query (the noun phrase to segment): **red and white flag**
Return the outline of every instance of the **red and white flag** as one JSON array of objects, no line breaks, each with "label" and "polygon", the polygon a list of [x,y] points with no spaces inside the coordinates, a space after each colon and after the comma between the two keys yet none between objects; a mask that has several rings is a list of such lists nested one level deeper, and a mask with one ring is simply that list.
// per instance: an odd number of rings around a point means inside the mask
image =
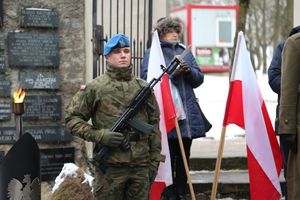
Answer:
[{"label": "red and white flag", "polygon": [[[158,173],[155,179],[155,181],[152,185],[150,191],[150,200],[159,200],[162,192],[164,188],[172,184],[172,175],[170,158],[168,142],[167,137],[167,131],[175,127],[175,121],[176,114],[170,89],[168,76],[165,74],[162,78],[161,82],[154,86],[154,93],[160,109],[160,123],[159,125],[161,133],[161,141],[162,149],[161,153],[165,156],[165,162],[161,162],[159,166]],[[148,67],[147,82],[151,81],[152,79],[160,76],[162,72],[160,65],[165,66],[165,63],[159,40],[157,31],[155,31],[153,35],[152,43],[151,47],[149,60]]]},{"label": "red and white flag", "polygon": [[268,200],[280,199],[281,191],[279,177],[282,166],[282,155],[263,99],[259,88],[247,48],[244,36],[241,31],[238,36],[238,40],[232,72],[223,125],[225,126],[232,123],[237,125],[245,130],[246,137],[248,165],[250,185],[250,191],[251,199]]}]

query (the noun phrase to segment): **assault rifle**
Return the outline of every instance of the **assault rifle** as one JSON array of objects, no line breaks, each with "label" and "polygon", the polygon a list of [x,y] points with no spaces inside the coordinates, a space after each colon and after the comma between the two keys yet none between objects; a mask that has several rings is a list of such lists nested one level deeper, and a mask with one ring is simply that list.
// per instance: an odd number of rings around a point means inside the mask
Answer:
[{"label": "assault rifle", "polygon": [[[125,111],[118,119],[113,125],[110,130],[114,132],[122,132],[125,128],[130,127],[140,132],[147,133],[151,133],[153,128],[152,125],[145,123],[138,119],[134,118],[136,114],[140,107],[147,103],[147,99],[148,99],[151,92],[154,87],[161,79],[165,73],[171,75],[177,67],[178,69],[183,59],[189,51],[189,47],[183,51],[181,55],[175,56],[167,67],[161,65],[162,73],[158,78],[154,78],[145,86],[141,87],[141,88],[134,97],[129,105]],[[101,169],[105,161],[108,154],[108,147],[97,144],[94,150],[95,154],[92,162],[96,165],[100,165]],[[125,138],[120,146],[124,151],[129,149],[130,147],[129,143],[127,138]]]}]

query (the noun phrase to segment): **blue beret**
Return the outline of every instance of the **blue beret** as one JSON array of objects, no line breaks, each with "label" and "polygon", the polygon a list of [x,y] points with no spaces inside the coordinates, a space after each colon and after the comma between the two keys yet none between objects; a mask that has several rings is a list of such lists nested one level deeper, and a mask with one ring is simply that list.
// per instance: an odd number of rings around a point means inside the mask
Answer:
[{"label": "blue beret", "polygon": [[122,34],[117,34],[115,35],[109,39],[107,43],[106,43],[104,47],[104,51],[103,55],[105,56],[109,54],[110,53],[112,49],[117,48],[129,47],[130,45],[129,39],[124,35]]}]

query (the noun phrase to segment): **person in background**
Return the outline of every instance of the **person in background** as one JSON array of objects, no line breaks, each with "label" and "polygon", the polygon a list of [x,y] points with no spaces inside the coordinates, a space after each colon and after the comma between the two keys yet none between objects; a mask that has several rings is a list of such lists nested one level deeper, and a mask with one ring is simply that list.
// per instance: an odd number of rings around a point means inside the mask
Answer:
[{"label": "person in background", "polygon": [[[201,85],[204,80],[204,76],[201,72],[192,53],[190,52],[182,59],[184,60],[181,64],[180,68],[175,70],[169,77],[179,95],[173,97],[174,104],[176,109],[176,112],[180,114],[178,122],[180,127],[185,153],[188,161],[189,161],[191,145],[192,145],[192,140],[196,138],[205,137],[207,131],[210,129],[211,125],[206,119],[202,113],[199,105],[193,90]],[[173,184],[165,192],[165,199],[175,199],[182,200],[186,199],[187,185],[187,178],[177,136],[176,130],[175,128],[168,133],[168,138],[171,161],[172,168]],[[158,21],[155,28],[157,31],[160,39],[162,51],[163,53],[166,65],[168,65],[174,56],[181,54],[185,50],[185,46],[180,43],[180,37],[182,34],[182,24],[179,18],[166,17],[159,20]],[[141,78],[146,80],[147,78],[148,66],[150,50],[149,48],[145,53],[141,71]],[[174,89],[171,88],[172,94],[174,93]]]},{"label": "person in background", "polygon": [[[104,48],[104,55],[107,63],[105,74],[100,76],[93,80],[85,86],[81,86],[66,109],[66,126],[73,135],[95,143],[96,145],[101,145],[108,148],[107,158],[104,163],[97,163],[102,166],[95,165],[95,178],[93,191],[95,200],[118,200],[122,199],[139,200],[145,200],[149,199],[149,188],[156,175],[159,163],[165,158],[160,154],[161,148],[161,135],[158,127],[159,121],[159,109],[153,93],[150,96],[149,103],[140,109],[136,115],[138,119],[153,126],[151,134],[139,132],[130,128],[127,128],[121,132],[112,132],[110,129],[115,121],[119,118],[130,103],[132,99],[140,88],[146,85],[146,81],[134,77],[132,73],[130,43],[128,38],[122,34],[116,34],[107,42]],[[129,145],[129,150],[122,149],[120,146],[126,137]],[[88,123],[90,118],[92,124]]]},{"label": "person in background", "polygon": [[296,200],[300,199],[300,158],[299,147],[300,143],[299,139],[300,129],[300,33],[296,33],[288,38],[286,42],[282,53],[281,78],[280,100],[279,115],[279,136],[284,148],[288,151],[287,174],[287,192],[288,200]]},{"label": "person in background", "polygon": [[[275,129],[275,132],[278,136],[278,128],[279,122],[278,118],[279,114],[280,96],[281,75],[281,70],[282,52],[285,42],[285,40],[281,40],[283,41],[280,41],[276,49],[269,67],[268,72],[269,84],[272,90],[277,94],[278,94],[278,100],[277,98],[278,103],[276,107]],[[288,151],[289,150],[284,148],[281,140],[280,139],[280,144],[281,150],[283,154],[284,160],[283,166],[284,170],[284,176],[286,179],[287,169]],[[300,26],[297,26],[292,29],[289,34],[289,37],[299,32],[300,32]],[[286,198],[287,196],[286,191],[287,193],[286,184],[283,193]]]}]

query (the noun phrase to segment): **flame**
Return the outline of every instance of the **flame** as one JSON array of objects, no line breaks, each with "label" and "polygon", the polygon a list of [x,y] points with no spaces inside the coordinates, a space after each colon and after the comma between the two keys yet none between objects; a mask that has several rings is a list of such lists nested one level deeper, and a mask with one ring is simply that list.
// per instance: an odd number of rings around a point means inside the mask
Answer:
[{"label": "flame", "polygon": [[16,90],[13,94],[14,103],[22,103],[24,101],[25,95],[25,89],[21,88],[20,88]]}]

